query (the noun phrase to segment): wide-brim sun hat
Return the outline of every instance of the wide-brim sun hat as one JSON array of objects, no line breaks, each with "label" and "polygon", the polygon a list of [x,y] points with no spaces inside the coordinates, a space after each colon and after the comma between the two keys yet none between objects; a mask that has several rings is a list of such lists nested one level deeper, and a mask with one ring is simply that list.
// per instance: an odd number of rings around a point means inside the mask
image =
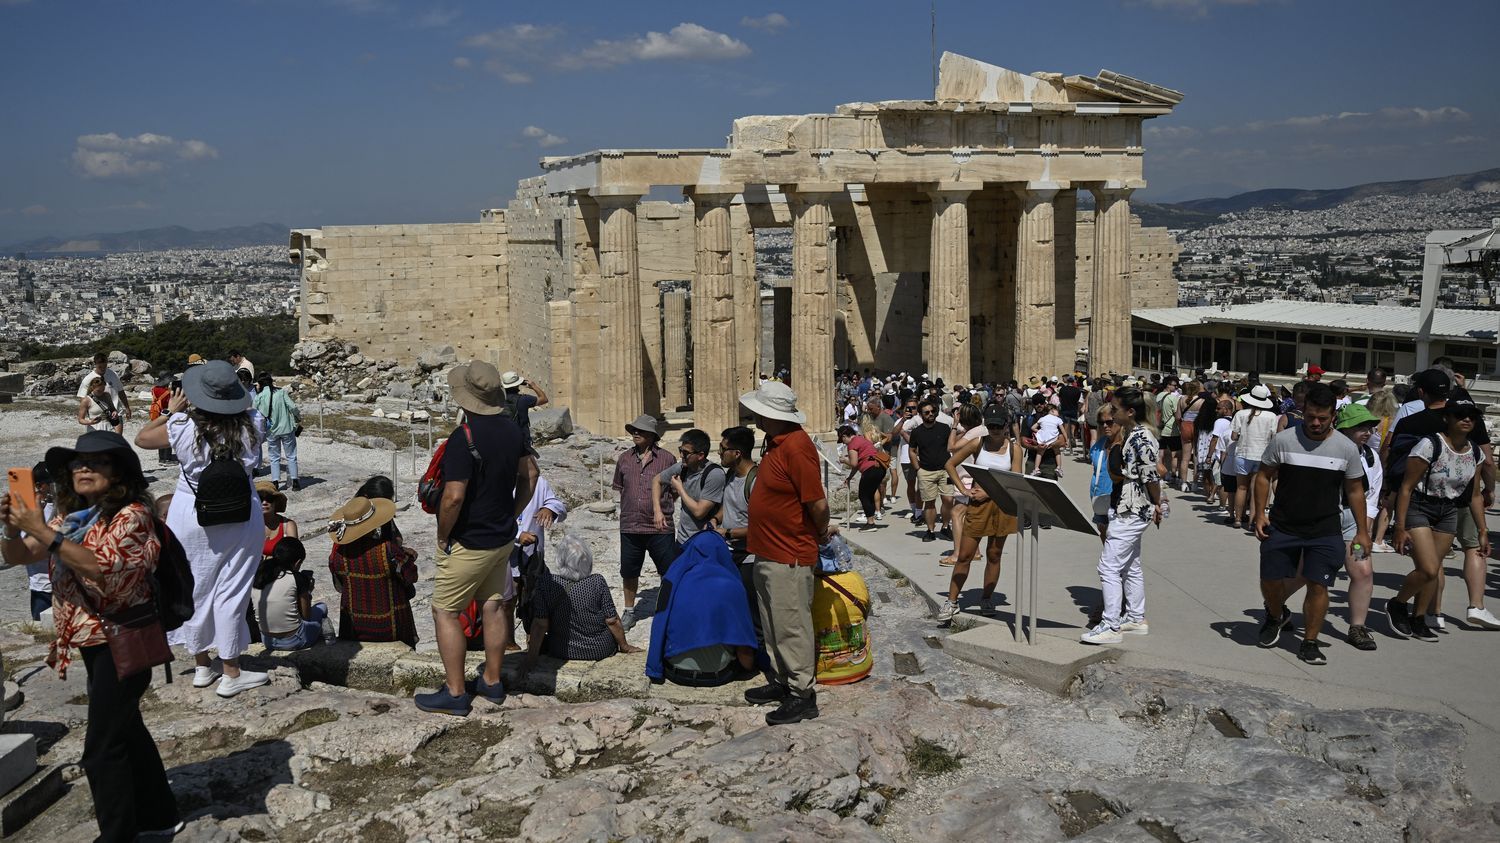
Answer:
[{"label": "wide-brim sun hat", "polygon": [[394,501],[383,498],[354,497],[330,517],[328,525],[333,542],[337,544],[349,544],[367,535],[394,519],[396,508]]},{"label": "wide-brim sun hat", "polygon": [[507,371],[501,376],[502,387],[507,390],[519,388],[525,382],[520,373],[513,371]]},{"label": "wide-brim sun hat", "polygon": [[779,382],[765,383],[756,390],[744,393],[740,397],[740,403],[758,416],[802,424],[806,422],[806,415],[796,408],[797,393],[788,386]]},{"label": "wide-brim sun hat", "polygon": [[50,448],[45,454],[45,464],[55,483],[72,485],[70,464],[77,455],[106,453],[114,455],[118,478],[121,482],[144,479],[139,457],[124,437],[113,431],[89,430],[79,437],[73,449],[61,446]]},{"label": "wide-brim sun hat", "polygon": [[454,401],[459,407],[472,414],[484,416],[499,415],[504,401],[504,390],[500,373],[490,363],[474,360],[467,364],[454,367],[446,376]]},{"label": "wide-brim sun hat", "polygon": [[186,397],[192,406],[206,412],[222,415],[234,415],[247,411],[253,404],[253,399],[244,387],[233,367],[228,362],[216,360],[191,367],[185,371],[182,380],[182,387]]},{"label": "wide-brim sun hat", "polygon": [[637,432],[656,437],[660,436],[657,419],[651,415],[643,413],[634,420],[625,426],[627,434],[633,434]]},{"label": "wide-brim sun hat", "polygon": [[276,488],[275,484],[269,481],[262,480],[256,482],[255,489],[260,500],[271,503],[274,511],[278,513],[283,513],[287,505],[287,497]]},{"label": "wide-brim sun hat", "polygon": [[1249,391],[1240,395],[1238,399],[1248,406],[1260,409],[1270,409],[1273,404],[1269,388],[1263,384],[1257,384]]},{"label": "wide-brim sun hat", "polygon": [[1473,401],[1460,399],[1448,401],[1440,411],[1449,415],[1468,416],[1477,421],[1482,420],[1484,413]]},{"label": "wide-brim sun hat", "polygon": [[1379,420],[1363,404],[1349,403],[1338,413],[1336,427],[1341,430],[1357,427],[1366,424],[1376,424]]}]

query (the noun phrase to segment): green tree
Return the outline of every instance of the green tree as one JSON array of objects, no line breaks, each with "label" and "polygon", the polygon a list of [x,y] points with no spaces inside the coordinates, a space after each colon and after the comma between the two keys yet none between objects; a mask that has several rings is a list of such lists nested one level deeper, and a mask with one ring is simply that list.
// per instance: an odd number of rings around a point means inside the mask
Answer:
[{"label": "green tree", "polygon": [[297,316],[292,315],[276,315],[193,321],[183,315],[145,331],[140,331],[132,325],[123,327],[96,341],[52,347],[29,343],[21,347],[22,360],[85,357],[97,351],[122,351],[131,357],[147,361],[155,372],[181,372],[190,354],[198,354],[207,359],[225,359],[231,350],[239,350],[256,363],[257,370],[286,375],[291,372],[290,353],[298,338]]}]

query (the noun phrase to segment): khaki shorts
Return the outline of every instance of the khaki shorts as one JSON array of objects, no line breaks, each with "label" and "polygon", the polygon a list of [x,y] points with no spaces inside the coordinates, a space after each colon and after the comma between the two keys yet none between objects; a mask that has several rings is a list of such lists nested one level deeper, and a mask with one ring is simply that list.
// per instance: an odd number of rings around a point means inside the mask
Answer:
[{"label": "khaki shorts", "polygon": [[492,549],[474,550],[453,542],[449,552],[439,551],[436,557],[436,571],[431,605],[436,610],[458,613],[467,608],[472,601],[509,600],[515,597],[509,562],[514,542]]},{"label": "khaki shorts", "polygon": [[918,469],[918,485],[920,498],[924,503],[938,500],[941,497],[951,497],[957,492],[945,470],[929,471]]},{"label": "khaki shorts", "polygon": [[[1467,505],[1459,506],[1457,518],[1457,531],[1456,536],[1461,548],[1465,550],[1480,548],[1480,537],[1470,509]],[[1468,504],[1465,499],[1464,504]]]}]

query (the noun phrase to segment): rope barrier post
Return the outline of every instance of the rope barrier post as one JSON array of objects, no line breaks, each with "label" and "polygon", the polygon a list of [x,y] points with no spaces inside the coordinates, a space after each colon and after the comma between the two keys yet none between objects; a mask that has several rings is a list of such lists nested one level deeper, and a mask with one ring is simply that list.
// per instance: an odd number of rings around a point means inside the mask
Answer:
[{"label": "rope barrier post", "polygon": [[392,451],[391,458],[392,462],[391,469],[391,479],[395,497],[394,496],[393,501],[399,500],[400,495],[399,490],[398,473],[398,458],[399,450]]}]

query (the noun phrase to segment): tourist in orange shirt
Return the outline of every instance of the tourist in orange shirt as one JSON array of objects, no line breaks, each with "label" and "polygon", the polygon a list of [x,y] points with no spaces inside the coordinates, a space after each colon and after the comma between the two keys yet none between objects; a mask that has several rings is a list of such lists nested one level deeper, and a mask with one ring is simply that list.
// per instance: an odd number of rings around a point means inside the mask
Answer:
[{"label": "tourist in orange shirt", "polygon": [[748,553],[754,557],[753,581],[767,650],[771,661],[769,684],[744,692],[749,704],[781,704],[765,718],[768,725],[787,724],[818,717],[815,686],[817,657],[812,614],[814,572],[819,546],[829,536],[829,510],[821,476],[816,447],[801,426],[807,417],[796,408],[797,393],[783,383],[763,381],[757,390],[743,394],[739,402],[756,415],[757,425],[766,435],[766,446],[749,502]]}]

